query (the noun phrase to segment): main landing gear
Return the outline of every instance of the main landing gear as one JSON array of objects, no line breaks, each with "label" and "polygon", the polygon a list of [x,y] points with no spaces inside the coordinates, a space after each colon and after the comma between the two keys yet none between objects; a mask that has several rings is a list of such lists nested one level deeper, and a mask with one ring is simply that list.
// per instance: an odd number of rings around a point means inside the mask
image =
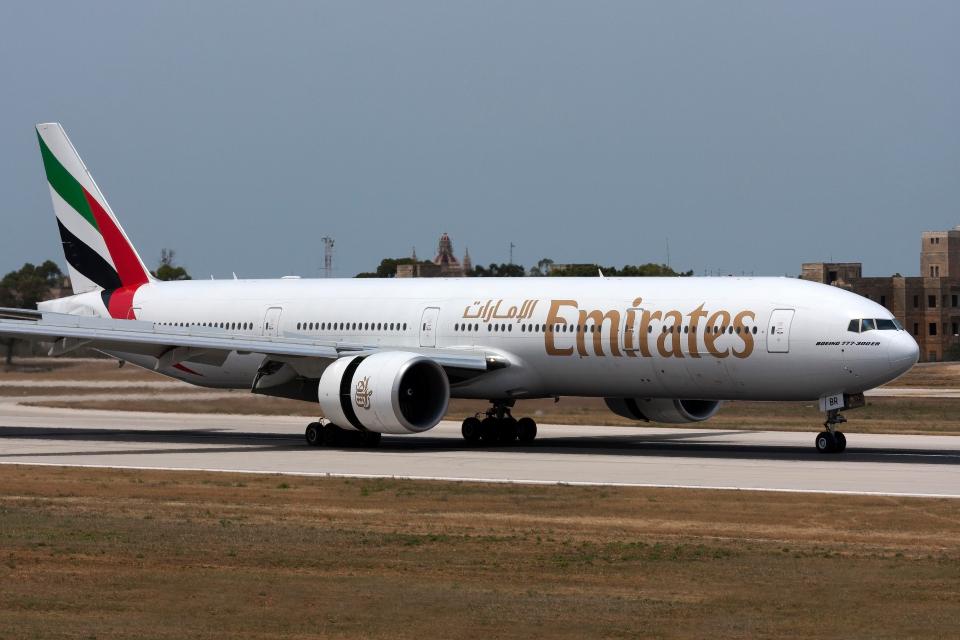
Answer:
[{"label": "main landing gear", "polygon": [[825,430],[816,436],[815,445],[818,453],[839,453],[844,451],[846,447],[846,440],[845,436],[841,431],[837,430],[837,425],[844,423],[848,420],[837,409],[828,410],[827,419],[824,424]]},{"label": "main landing gear", "polygon": [[485,417],[481,420],[479,415],[469,417],[463,421],[461,430],[463,437],[468,443],[501,444],[510,444],[514,442],[519,442],[525,444],[532,442],[537,436],[537,426],[535,421],[527,416],[516,420],[511,413],[512,403],[508,404],[494,402],[491,408],[484,413]]},{"label": "main landing gear", "polygon": [[312,422],[306,427],[305,438],[308,445],[316,447],[323,446],[353,446],[373,448],[379,445],[382,434],[374,432],[363,432],[343,429],[331,423]]}]

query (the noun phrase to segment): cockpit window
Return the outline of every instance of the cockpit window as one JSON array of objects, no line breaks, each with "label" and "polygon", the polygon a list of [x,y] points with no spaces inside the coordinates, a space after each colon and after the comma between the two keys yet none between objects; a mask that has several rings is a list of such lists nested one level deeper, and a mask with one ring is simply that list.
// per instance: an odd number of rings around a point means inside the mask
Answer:
[{"label": "cockpit window", "polygon": [[902,325],[895,319],[854,319],[849,321],[848,331],[857,333],[875,330],[903,330]]}]

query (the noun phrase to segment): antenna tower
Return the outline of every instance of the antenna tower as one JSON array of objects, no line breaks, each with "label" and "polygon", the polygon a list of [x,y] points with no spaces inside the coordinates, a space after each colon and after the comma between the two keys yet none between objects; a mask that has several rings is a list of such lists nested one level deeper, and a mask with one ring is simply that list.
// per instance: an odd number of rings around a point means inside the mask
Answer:
[{"label": "antenna tower", "polygon": [[323,278],[331,278],[333,274],[333,266],[332,264],[333,256],[334,238],[325,235],[321,240],[322,240],[324,248],[324,255]]}]

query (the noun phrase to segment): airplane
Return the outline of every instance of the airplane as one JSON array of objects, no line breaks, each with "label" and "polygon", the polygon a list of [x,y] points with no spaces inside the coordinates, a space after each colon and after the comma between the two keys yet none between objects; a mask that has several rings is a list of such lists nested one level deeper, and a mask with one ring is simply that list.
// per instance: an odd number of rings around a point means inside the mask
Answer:
[{"label": "airplane", "polygon": [[885,307],[844,289],[797,279],[757,277],[581,278],[281,279],[159,281],[151,275],[60,124],[48,123],[35,127],[74,295],[39,303],[37,310],[0,310],[0,336],[52,343],[50,355],[63,355],[85,347],[200,387],[246,389],[253,393],[317,403],[322,418],[307,425],[304,436],[309,445],[378,444],[382,434],[413,434],[431,430],[445,416],[451,397],[489,400],[489,410],[462,420],[462,437],[471,444],[531,443],[538,433],[534,419],[512,415],[518,400],[566,396],[602,397],[612,412],[635,421],[678,424],[708,421],[729,400],[818,402],[826,421],[814,441],[818,453],[841,453],[846,447],[843,411],[864,405],[863,392],[891,381],[909,370],[918,360],[918,344]]}]

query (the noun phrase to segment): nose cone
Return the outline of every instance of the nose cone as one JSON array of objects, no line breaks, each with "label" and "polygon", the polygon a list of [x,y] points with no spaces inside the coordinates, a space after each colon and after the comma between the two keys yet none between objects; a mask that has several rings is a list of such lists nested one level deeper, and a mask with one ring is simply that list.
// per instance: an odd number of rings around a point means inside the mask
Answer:
[{"label": "nose cone", "polygon": [[888,348],[888,357],[894,374],[898,376],[910,370],[914,364],[916,364],[919,358],[919,347],[915,340],[905,331],[899,331],[891,337]]}]

